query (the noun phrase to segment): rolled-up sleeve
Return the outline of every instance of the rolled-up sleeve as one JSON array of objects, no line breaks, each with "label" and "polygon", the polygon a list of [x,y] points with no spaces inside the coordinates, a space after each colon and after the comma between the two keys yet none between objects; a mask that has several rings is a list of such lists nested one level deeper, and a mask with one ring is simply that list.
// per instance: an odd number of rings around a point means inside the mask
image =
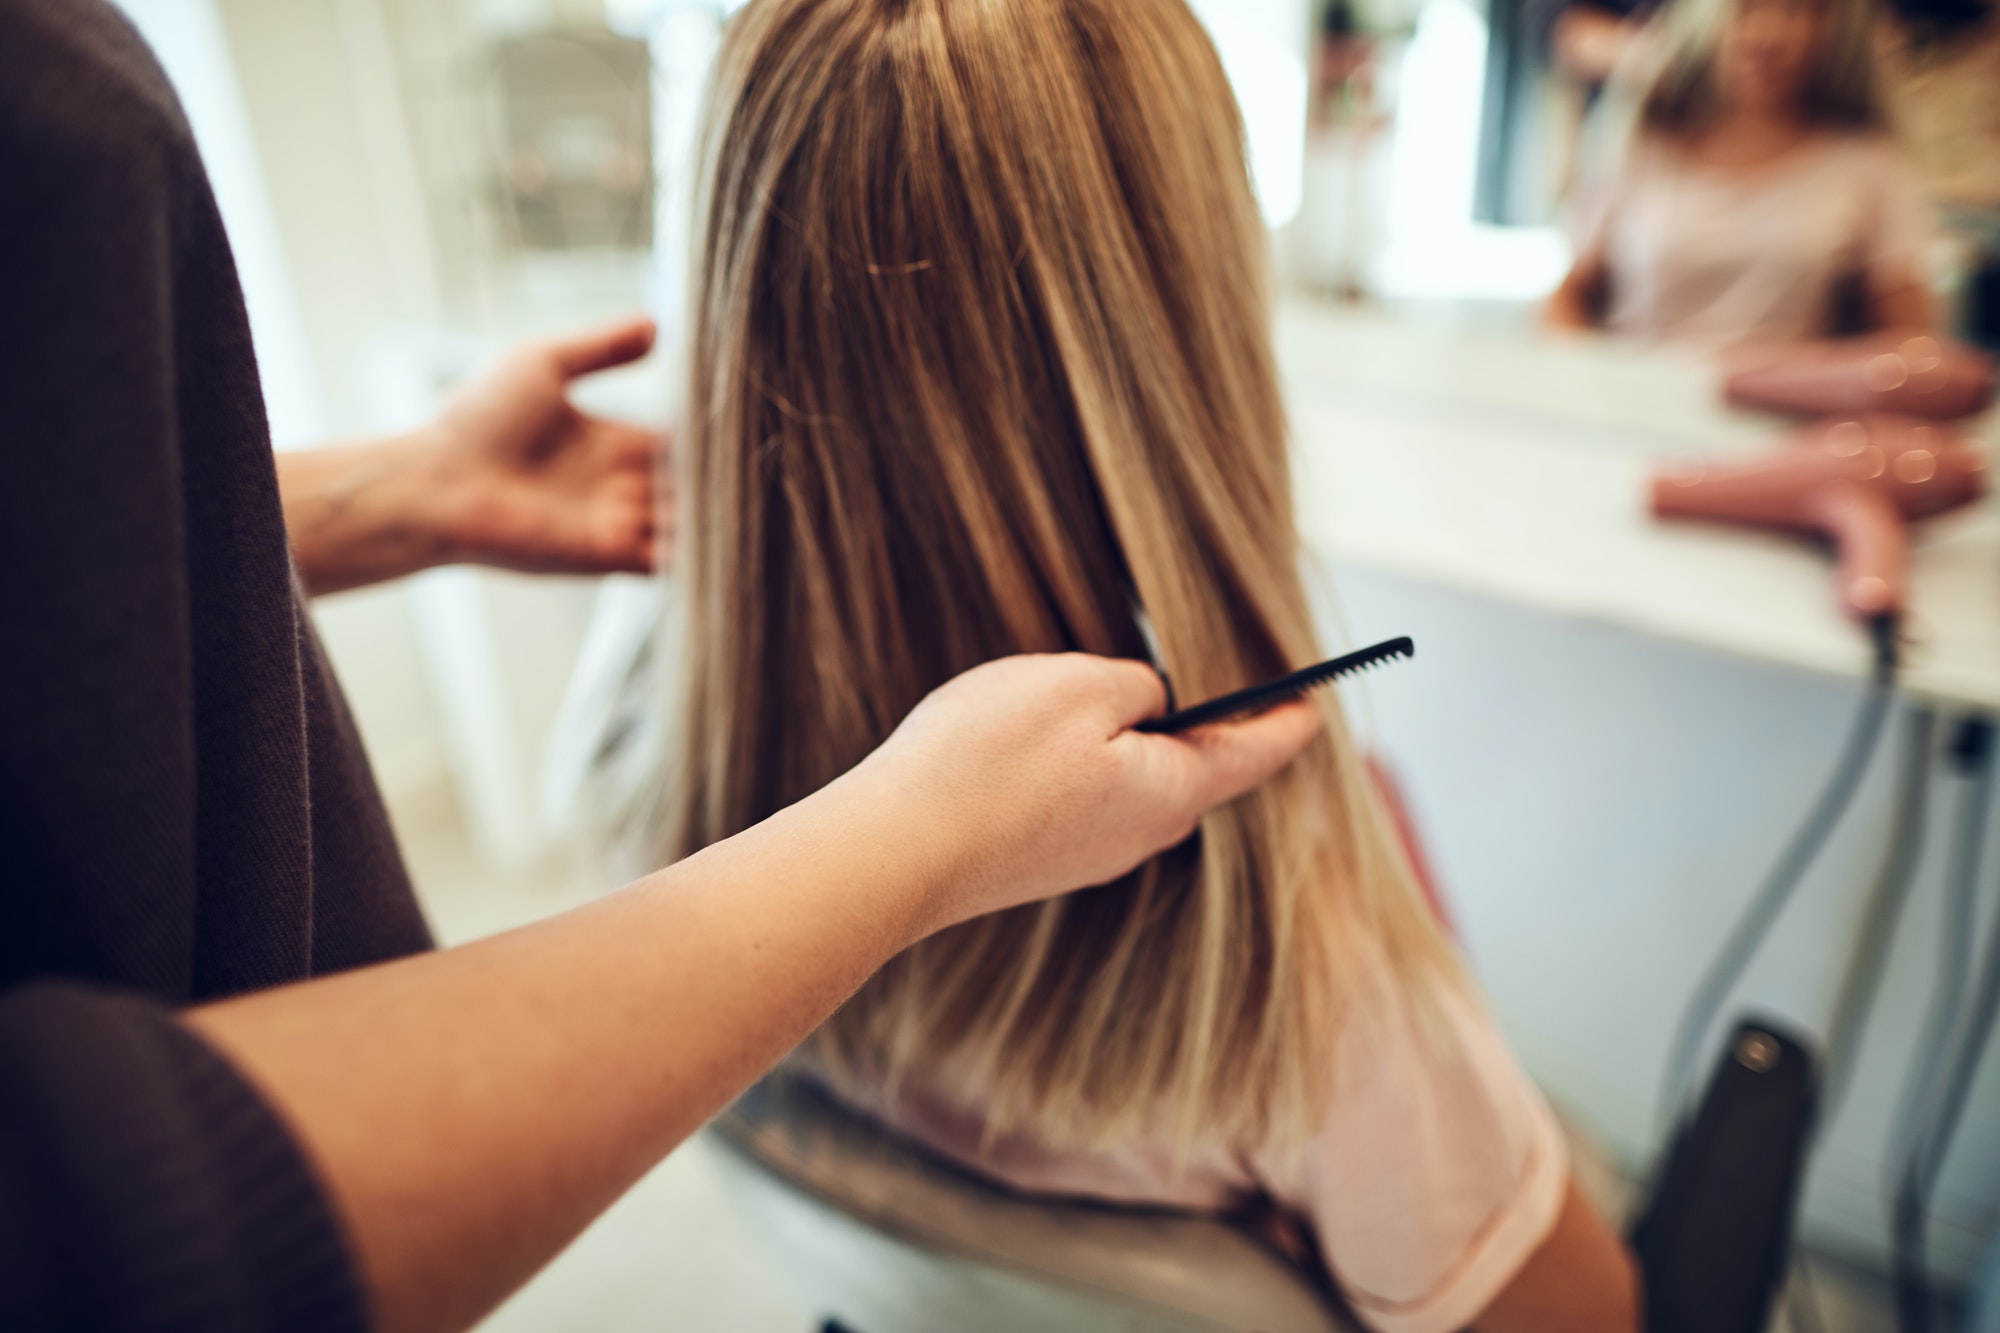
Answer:
[{"label": "rolled-up sleeve", "polygon": [[354,1333],[369,1323],[357,1275],[332,1209],[302,1152],[273,1111],[234,1069],[161,1006],[77,986],[38,983],[0,993],[0,1326],[15,1330],[200,1330],[204,1333]]}]

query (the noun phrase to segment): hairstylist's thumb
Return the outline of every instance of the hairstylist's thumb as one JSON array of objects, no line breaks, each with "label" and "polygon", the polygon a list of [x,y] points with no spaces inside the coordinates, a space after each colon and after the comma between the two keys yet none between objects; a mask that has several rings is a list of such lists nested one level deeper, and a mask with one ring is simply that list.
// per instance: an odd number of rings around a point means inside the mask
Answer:
[{"label": "hairstylist's thumb", "polygon": [[1130,739],[1155,748],[1163,741],[1173,744],[1168,761],[1188,768],[1196,817],[1217,805],[1224,804],[1265,783],[1308,746],[1322,729],[1323,716],[1317,707],[1303,700],[1293,700],[1247,718],[1215,723],[1173,736],[1157,736],[1133,732]]},{"label": "hairstylist's thumb", "polygon": [[1120,744],[1140,750],[1147,759],[1186,784],[1185,832],[1191,832],[1200,815],[1261,785],[1295,758],[1320,731],[1323,719],[1317,708],[1302,701],[1291,701],[1256,714],[1165,736],[1129,730],[1166,710],[1167,696],[1161,676],[1153,668],[1126,660],[1081,659],[1102,665],[1107,688],[1114,690],[1114,715],[1121,733]]}]

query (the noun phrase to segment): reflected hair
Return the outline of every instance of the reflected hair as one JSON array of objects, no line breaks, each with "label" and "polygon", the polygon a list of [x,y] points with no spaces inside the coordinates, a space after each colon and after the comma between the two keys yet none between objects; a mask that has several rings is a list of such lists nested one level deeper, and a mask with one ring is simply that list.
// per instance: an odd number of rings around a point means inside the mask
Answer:
[{"label": "reflected hair", "polygon": [[[810,794],[869,754],[928,691],[977,663],[1012,653],[1074,650],[1145,659],[1148,623],[1179,697],[1196,701],[1274,676],[1320,658],[1299,567],[1285,424],[1269,340],[1264,235],[1246,171],[1241,120],[1215,51],[1182,0],[754,0],[729,23],[714,76],[703,138],[685,422],[680,448],[682,712],[667,753],[663,856],[686,856]],[[1269,786],[1205,817],[1196,837],[1111,884],[954,927],[898,955],[817,1032],[809,1052],[839,1082],[880,1089],[919,1069],[978,1089],[990,1132],[1030,1131],[1051,1144],[1102,1146],[1145,1134],[1242,1144],[1303,1139],[1325,1095],[1335,1029],[1358,1012],[1342,960],[1378,959],[1412,986],[1455,972],[1335,703],[1325,700],[1326,734]]]},{"label": "reflected hair", "polygon": [[[1714,123],[1721,112],[1716,75],[1717,54],[1727,28],[1734,20],[1743,0],[1673,0],[1654,21],[1650,33],[1657,54],[1645,63],[1637,99],[1639,124],[1647,130],[1674,138],[1698,134]],[[1807,124],[1826,129],[1863,131],[1883,129],[1888,123],[1882,100],[1873,45],[1873,0],[1822,0],[1826,10],[1819,48],[1802,95],[1801,117]]]}]

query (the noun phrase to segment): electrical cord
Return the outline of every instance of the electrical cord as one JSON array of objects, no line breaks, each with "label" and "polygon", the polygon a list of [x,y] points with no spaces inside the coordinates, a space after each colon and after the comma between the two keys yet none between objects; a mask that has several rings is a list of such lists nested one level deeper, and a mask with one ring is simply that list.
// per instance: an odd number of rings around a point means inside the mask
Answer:
[{"label": "electrical cord", "polygon": [[[1909,714],[1896,789],[1898,795],[1887,849],[1857,926],[1855,951],[1837,996],[1827,1044],[1827,1088],[1815,1126],[1832,1123],[1847,1092],[1857,1060],[1860,1042],[1875,1002],[1921,855],[1930,794],[1936,713],[1928,707],[1914,707]],[[1825,1333],[1826,1325],[1811,1264],[1802,1252],[1793,1261],[1787,1308],[1793,1333]]]},{"label": "electrical cord", "polygon": [[1793,1279],[1789,1284],[1787,1308],[1793,1333],[1825,1333],[1826,1325],[1821,1306],[1817,1285],[1809,1262],[1801,1254],[1793,1265]]},{"label": "electrical cord", "polygon": [[1954,769],[1974,781],[1961,798],[1940,920],[1939,967],[1916,1047],[1920,1063],[1913,1065],[1895,1121],[1892,1155],[1904,1155],[1923,1134],[1922,1116],[1934,1093],[1938,1070],[1964,997],[1976,931],[1976,871],[1982,854],[1985,821],[1995,776],[1990,758],[1992,723],[1976,718],[1961,722],[1949,751]]},{"label": "electrical cord", "polygon": [[1967,1025],[1961,1032],[1931,1135],[1926,1136],[1913,1158],[1896,1198],[1897,1299],[1901,1326],[1910,1333],[1926,1333],[1931,1325],[1931,1306],[1926,1249],[1926,1221],[1942,1165],[1957,1130],[1959,1119],[2000,1010],[2000,927],[1996,929]]},{"label": "electrical cord", "polygon": [[2000,914],[1995,917],[1977,988],[1962,1026],[1960,1018],[1971,968],[1977,909],[1977,888],[1994,788],[1993,723],[1976,717],[1962,724],[1951,752],[1958,769],[1977,778],[1963,797],[1947,883],[1938,979],[1917,1045],[1923,1061],[1910,1077],[1898,1119],[1902,1161],[1892,1185],[1892,1264],[1899,1328],[1905,1333],[1930,1333],[1932,1313],[1926,1249],[1926,1225],[1936,1182],[2000,1007]]},{"label": "electrical cord", "polygon": [[1726,999],[1849,807],[1878,745],[1893,700],[1897,652],[1897,622],[1893,616],[1877,616],[1868,623],[1875,650],[1874,672],[1836,765],[1807,818],[1787,846],[1701,978],[1676,1028],[1661,1102],[1661,1125],[1669,1139],[1688,1096],[1700,1047]]},{"label": "electrical cord", "polygon": [[1887,851],[1864,906],[1851,961],[1838,992],[1827,1041],[1827,1085],[1818,1122],[1831,1124],[1849,1087],[1863,1036],[1921,857],[1928,808],[1936,716],[1932,709],[1917,706],[1910,711],[1897,786],[1898,795]]}]

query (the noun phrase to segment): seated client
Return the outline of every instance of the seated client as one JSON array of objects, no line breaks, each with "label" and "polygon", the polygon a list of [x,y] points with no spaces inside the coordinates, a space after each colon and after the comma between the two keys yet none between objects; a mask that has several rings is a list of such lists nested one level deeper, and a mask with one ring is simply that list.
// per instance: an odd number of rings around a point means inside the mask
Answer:
[{"label": "seated client", "polygon": [[1632,88],[1621,93],[1634,115],[1614,169],[1588,193],[1577,259],[1546,311],[1561,326],[1599,326],[1642,337],[1710,344],[1783,343],[1876,329],[1934,331],[1939,317],[1926,282],[1932,222],[1921,186],[1889,126],[1878,89],[1871,0],[1675,0],[1657,20]]},{"label": "seated client", "polygon": [[[1155,656],[1183,701],[1218,695],[1315,660],[1268,319],[1265,239],[1245,168],[1242,124],[1214,49],[1181,0],[755,0],[733,19],[719,59],[706,138],[680,485],[680,606],[668,644],[682,697],[651,830],[659,856],[681,857],[750,825],[835,778],[870,751],[929,690],[979,661],[1026,651]],[[975,1170],[1030,1191],[1216,1210],[1267,1198],[1295,1219],[1365,1323],[1397,1333],[1614,1331],[1636,1324],[1626,1255],[1572,1185],[1563,1139],[1428,913],[1334,700],[1324,695],[1326,735],[1276,783],[1209,817],[1189,842],[1113,884],[941,932],[893,961],[797,1056],[851,1100]]]}]

